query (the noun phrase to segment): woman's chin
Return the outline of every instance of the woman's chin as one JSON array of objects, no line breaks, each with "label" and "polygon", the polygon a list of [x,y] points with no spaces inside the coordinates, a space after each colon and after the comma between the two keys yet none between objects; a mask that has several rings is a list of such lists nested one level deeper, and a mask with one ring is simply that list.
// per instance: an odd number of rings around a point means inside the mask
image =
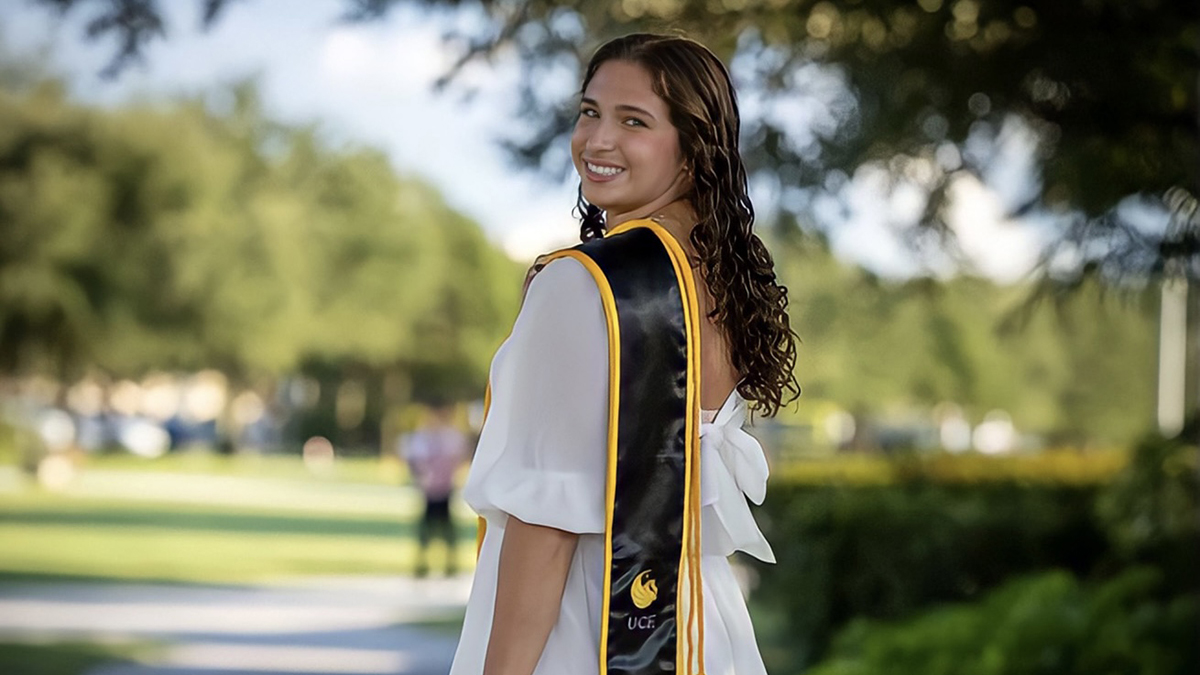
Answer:
[{"label": "woman's chin", "polygon": [[616,201],[612,199],[611,195],[607,195],[600,191],[591,190],[583,190],[583,196],[587,203],[599,208],[607,213],[620,210],[620,206]]}]

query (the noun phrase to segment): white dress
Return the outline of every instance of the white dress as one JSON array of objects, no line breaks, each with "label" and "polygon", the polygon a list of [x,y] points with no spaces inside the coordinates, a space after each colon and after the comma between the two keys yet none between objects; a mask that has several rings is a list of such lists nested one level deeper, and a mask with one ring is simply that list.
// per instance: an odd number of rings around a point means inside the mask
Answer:
[{"label": "white dress", "polygon": [[[578,261],[566,257],[549,263],[533,280],[510,336],[498,350],[490,367],[491,403],[462,497],[488,522],[451,675],[478,675],[482,672],[492,620],[501,545],[508,516],[580,534],[568,574],[559,617],[550,634],[534,675],[597,675],[599,670],[599,631],[603,604],[605,496],[608,383],[607,331],[600,296],[591,274]],[[708,675],[765,675],[747,608],[727,559],[736,549],[772,563],[774,555],[754,520],[746,500],[762,503],[768,467],[760,444],[741,428],[746,418],[746,402],[734,391],[718,411],[703,411],[706,422],[701,425],[701,522],[706,671]]]}]

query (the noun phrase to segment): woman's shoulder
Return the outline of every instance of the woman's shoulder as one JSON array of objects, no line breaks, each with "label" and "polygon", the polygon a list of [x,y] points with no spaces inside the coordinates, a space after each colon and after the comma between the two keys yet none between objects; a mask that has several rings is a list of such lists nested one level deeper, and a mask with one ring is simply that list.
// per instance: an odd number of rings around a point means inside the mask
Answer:
[{"label": "woman's shoulder", "polygon": [[558,258],[547,261],[531,280],[509,337],[505,342],[503,363],[522,363],[518,368],[571,372],[570,364],[587,355],[603,349],[608,336],[603,305],[596,281],[580,262],[569,258]]},{"label": "woman's shoulder", "polygon": [[529,270],[528,294],[563,296],[564,295],[593,294],[597,292],[595,281],[591,273],[579,259],[558,251],[539,257]]},{"label": "woman's shoulder", "polygon": [[[654,264],[655,253],[664,245],[652,230],[658,224],[649,218],[622,224],[603,237],[590,240],[574,247],[557,250],[537,257],[529,269],[526,279],[526,290],[532,289],[534,279],[545,277],[541,286],[547,286],[549,280],[587,292],[597,291],[596,274],[606,276],[630,271],[644,264]],[[621,260],[618,266],[588,263],[601,263],[606,260]]]},{"label": "woman's shoulder", "polygon": [[576,329],[582,329],[581,323],[602,307],[600,292],[596,280],[582,262],[569,256],[547,258],[533,271],[527,283],[524,300],[517,321],[517,325],[535,323],[576,324]]}]

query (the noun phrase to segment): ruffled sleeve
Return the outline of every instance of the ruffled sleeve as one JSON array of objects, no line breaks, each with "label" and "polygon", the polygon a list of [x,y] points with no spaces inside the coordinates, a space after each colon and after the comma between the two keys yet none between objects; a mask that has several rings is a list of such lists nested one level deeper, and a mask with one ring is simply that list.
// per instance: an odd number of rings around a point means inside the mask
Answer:
[{"label": "ruffled sleeve", "polygon": [[509,515],[526,522],[583,534],[603,532],[607,426],[608,364],[607,328],[598,289],[590,273],[576,260],[564,258],[549,263],[532,281],[510,337],[495,354],[490,375],[491,403],[463,495],[474,511],[489,519]]}]

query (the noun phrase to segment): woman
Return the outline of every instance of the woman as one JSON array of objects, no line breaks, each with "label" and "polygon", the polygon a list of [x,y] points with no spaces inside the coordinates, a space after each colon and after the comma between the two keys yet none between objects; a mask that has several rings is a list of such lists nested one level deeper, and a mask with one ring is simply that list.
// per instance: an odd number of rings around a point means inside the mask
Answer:
[{"label": "woman", "polygon": [[771,563],[774,556],[751,516],[746,499],[762,502],[767,470],[761,447],[741,429],[749,399],[766,416],[800,392],[792,373],[796,351],[786,312],[787,290],[777,284],[770,255],[752,231],[753,214],[738,148],[739,118],[728,71],[709,50],[685,38],[639,34],[613,40],[597,50],[586,71],[571,151],[580,178],[581,247],[553,254],[528,285],[526,300],[511,334],[492,362],[490,410],[463,496],[487,523],[452,675],[594,675],[598,673],[706,672],[710,675],[757,675],[765,673],[745,606],[726,558],[738,549]]}]

